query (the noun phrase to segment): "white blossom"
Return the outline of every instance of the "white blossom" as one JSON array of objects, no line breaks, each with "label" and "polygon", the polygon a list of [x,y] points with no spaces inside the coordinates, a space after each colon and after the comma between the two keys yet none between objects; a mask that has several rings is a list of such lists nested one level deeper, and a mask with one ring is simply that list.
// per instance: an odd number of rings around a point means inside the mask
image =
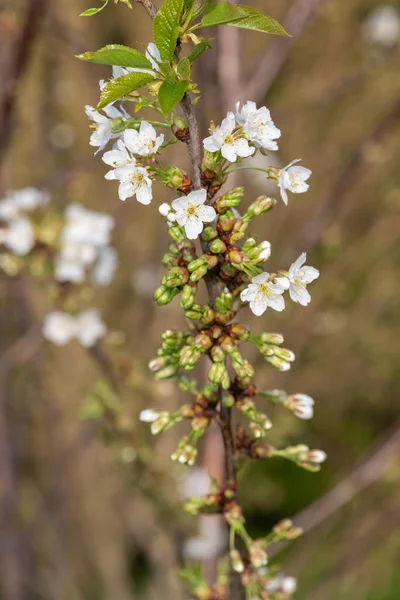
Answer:
[{"label": "white blossom", "polygon": [[274,151],[278,150],[278,145],[275,140],[281,136],[281,132],[274,124],[271,118],[270,111],[264,106],[258,109],[255,102],[249,101],[244,104],[241,109],[239,101],[236,106],[236,120],[238,124],[242,126],[248,137],[256,147],[266,150]]},{"label": "white blossom", "polygon": [[150,62],[153,70],[149,69],[142,68],[126,67],[113,66],[112,69],[113,78],[117,78],[127,74],[131,72],[139,72],[148,73],[154,75],[161,71],[159,65],[162,61],[158,47],[152,42],[148,44],[145,54],[145,56]]},{"label": "white blossom", "polygon": [[35,234],[32,226],[29,220],[24,217],[16,217],[10,221],[8,228],[4,233],[3,242],[7,248],[8,248],[15,254],[19,256],[23,256],[29,253],[35,245]]},{"label": "white blossom", "polygon": [[287,277],[290,283],[289,288],[289,293],[291,300],[304,306],[306,306],[311,302],[311,297],[306,286],[319,277],[319,271],[313,267],[307,266],[305,264],[307,253],[302,253],[296,261],[290,266]]},{"label": "white blossom", "polygon": [[160,413],[159,412],[152,409],[145,409],[140,412],[140,416],[139,417],[140,421],[147,423],[152,423],[156,421],[159,417]]},{"label": "white blossom", "polygon": [[284,299],[282,295],[287,288],[284,284],[284,282],[274,283],[269,280],[270,274],[265,272],[253,278],[251,283],[240,295],[242,302],[250,302],[250,308],[255,315],[260,316],[266,311],[268,306],[277,311],[282,311],[285,307]]},{"label": "white blossom", "polygon": [[306,420],[312,418],[314,413],[313,407],[315,402],[313,398],[306,394],[298,393],[288,398],[289,407],[292,409],[294,414],[301,419]]},{"label": "white blossom", "polygon": [[145,205],[150,204],[152,197],[152,181],[150,178],[146,169],[136,165],[136,161],[133,157],[130,163],[116,168],[113,172],[107,173],[106,178],[119,180],[119,198],[123,201],[130,197],[136,195],[136,199],[141,203]]},{"label": "white blossom", "polygon": [[98,339],[104,336],[106,332],[106,328],[104,324],[101,320],[98,311],[94,309],[89,309],[76,316],[76,337],[83,347],[91,347],[95,345]]},{"label": "white blossom", "polygon": [[110,105],[103,109],[104,114],[97,111],[92,107],[88,105],[85,106],[85,111],[87,115],[94,123],[94,130],[90,138],[89,144],[94,147],[98,148],[95,154],[104,149],[110,139],[118,138],[121,134],[112,132],[111,120],[119,117],[123,118],[124,114],[116,108]]},{"label": "white blossom", "polygon": [[126,147],[134,154],[142,156],[148,156],[156,153],[164,141],[164,135],[160,134],[158,137],[154,127],[146,121],[142,121],[140,125],[139,131],[132,129],[126,129],[124,132],[124,142]]},{"label": "white blossom", "polygon": [[76,335],[76,323],[74,317],[64,312],[55,310],[46,315],[42,331],[45,338],[57,345],[65,345]]},{"label": "white blossom", "polygon": [[260,243],[261,250],[258,256],[257,261],[262,262],[266,261],[270,258],[271,254],[271,243],[268,241],[264,241]]},{"label": "white blossom", "polygon": [[233,163],[236,162],[238,156],[244,158],[252,155],[255,151],[255,147],[250,147],[247,140],[239,135],[236,131],[236,125],[235,116],[232,112],[228,112],[227,116],[222,122],[220,126],[216,128],[214,133],[210,136],[203,140],[204,149],[212,153],[220,151],[223,157],[227,160]]},{"label": "white blossom", "polygon": [[191,192],[185,197],[176,199],[172,202],[172,206],[176,213],[176,220],[180,226],[184,227],[186,235],[189,239],[196,239],[203,230],[203,223],[207,223],[213,221],[216,216],[216,213],[213,207],[205,205],[207,197],[206,190],[202,189]]},{"label": "white blossom", "polygon": [[399,10],[394,6],[387,5],[378,7],[369,14],[363,25],[363,35],[367,41],[389,47],[393,46],[400,41],[400,17]]},{"label": "white blossom", "polygon": [[312,174],[312,171],[304,167],[298,165],[294,166],[301,159],[296,159],[284,168],[280,170],[278,185],[279,186],[282,199],[287,206],[288,202],[287,190],[288,190],[294,193],[303,193],[308,190],[309,186],[306,182]]},{"label": "white blossom", "polygon": [[112,150],[104,153],[102,160],[108,165],[113,167],[113,170],[109,171],[105,176],[105,178],[111,180],[116,179],[114,170],[118,167],[130,164],[136,164],[136,160],[131,156],[122,140],[118,140],[116,144]]}]

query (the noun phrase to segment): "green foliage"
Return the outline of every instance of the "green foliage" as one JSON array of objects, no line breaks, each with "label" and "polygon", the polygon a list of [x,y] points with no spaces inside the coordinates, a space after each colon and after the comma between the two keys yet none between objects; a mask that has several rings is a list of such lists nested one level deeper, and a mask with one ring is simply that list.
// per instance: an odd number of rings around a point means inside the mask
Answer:
[{"label": "green foliage", "polygon": [[140,52],[132,48],[126,46],[115,44],[110,44],[94,52],[86,52],[80,55],[75,56],[81,60],[84,60],[89,62],[113,66],[147,69],[152,69],[152,66],[149,60]]},{"label": "green foliage", "polygon": [[287,36],[289,35],[281,25],[275,20],[257,9],[251,7],[241,6],[242,9],[247,13],[247,17],[230,23],[226,23],[226,25],[272,34]]},{"label": "green foliage", "polygon": [[201,54],[203,54],[206,50],[211,49],[211,41],[213,41],[213,38],[209,38],[211,39],[206,40],[195,45],[195,46],[191,52],[187,57],[190,62],[194,62]]},{"label": "green foliage", "polygon": [[227,1],[223,1],[211,7],[205,14],[201,22],[201,26],[205,27],[224,24],[230,23],[238,19],[242,19],[247,17],[247,14],[243,8],[238,5],[234,5]]},{"label": "green foliage", "polygon": [[153,75],[147,73],[137,72],[132,72],[108,82],[101,91],[100,97],[100,101],[97,107],[98,110],[105,107],[110,103],[142,87],[154,79]]},{"label": "green foliage", "polygon": [[97,8],[91,8],[86,10],[79,15],[81,16],[85,16],[83,17],[92,16],[98,13],[104,9],[107,5],[109,1],[110,0],[105,0],[103,5],[101,7]]},{"label": "green foliage", "polygon": [[190,82],[186,80],[181,81],[176,83],[173,78],[169,77],[164,80],[159,90],[158,97],[158,101],[165,116],[175,107],[177,103],[181,101],[188,87]]},{"label": "green foliage", "polygon": [[262,32],[279,35],[289,35],[278,22],[262,12],[256,9],[242,5],[233,5],[228,2],[221,2],[211,7],[205,14],[200,24],[201,27],[205,27],[217,25],[222,25],[233,26],[252,30]]},{"label": "green foliage", "polygon": [[160,52],[162,59],[170,61],[173,59],[175,53],[177,41],[179,36],[180,24],[184,6],[184,0],[165,0],[155,17],[153,26],[154,40]]}]

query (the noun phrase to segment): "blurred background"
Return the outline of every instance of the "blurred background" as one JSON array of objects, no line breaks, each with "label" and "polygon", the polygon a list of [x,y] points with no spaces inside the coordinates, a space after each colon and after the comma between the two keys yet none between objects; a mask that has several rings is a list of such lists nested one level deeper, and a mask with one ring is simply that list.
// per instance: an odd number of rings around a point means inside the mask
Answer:
[{"label": "blurred background", "polygon": [[[290,373],[276,373],[257,355],[252,356],[260,386],[310,394],[317,402],[313,421],[300,421],[281,409],[273,412],[272,444],[304,443],[326,451],[329,459],[319,474],[310,474],[280,460],[248,464],[240,476],[241,497],[252,534],[263,535],[280,519],[294,516],[306,533],[279,557],[287,574],[298,577],[298,600],[397,600],[400,596],[400,470],[399,371],[400,91],[400,2],[371,0],[254,0],[250,2],[280,21],[293,36],[286,40],[226,27],[218,33],[219,45],[200,59],[195,76],[203,93],[198,110],[204,137],[211,118],[217,123],[238,99],[266,104],[282,134],[279,153],[270,158],[280,167],[299,157],[313,172],[309,193],[290,197],[288,209],[282,203],[258,225],[258,236],[272,241],[271,269],[286,267],[306,249],[309,264],[321,269],[321,278],[313,285],[311,305],[305,309],[291,303],[287,310],[253,322],[254,331],[281,331],[298,358]],[[99,377],[98,367],[77,343],[60,349],[42,341],[41,322],[50,306],[39,289],[25,276],[10,278],[0,272],[0,595],[3,600],[116,600],[188,597],[177,576],[183,555],[210,559],[222,543],[218,523],[183,516],[180,506],[184,493],[193,494],[207,486],[207,471],[218,477],[221,459],[219,443],[213,433],[192,478],[168,459],[178,435],[174,431],[155,441],[136,417],[144,407],[173,408],[181,402],[171,382],[154,383],[146,365],[156,352],[162,330],[183,325],[177,301],[160,309],[150,300],[162,273],[160,261],[169,240],[156,206],[144,207],[132,200],[121,205],[114,185],[104,180],[104,165],[88,145],[90,129],[83,105],[98,102],[98,79],[110,77],[109,69],[76,61],[73,55],[112,43],[132,44],[151,41],[151,27],[142,6],[111,5],[93,19],[78,18],[79,13],[97,3],[93,0],[0,0],[0,198],[8,191],[32,185],[50,191],[53,206],[61,210],[72,201],[116,216],[114,242],[120,256],[115,284],[95,296],[104,321],[124,338],[130,353],[131,387],[123,392],[124,419],[133,432],[131,440],[105,440],[94,423],[79,419],[82,403]],[[262,193],[277,192],[253,173],[234,182],[247,185],[247,203]],[[190,170],[184,149],[175,144],[167,159]],[[160,187],[155,189],[155,205],[174,198]]]}]

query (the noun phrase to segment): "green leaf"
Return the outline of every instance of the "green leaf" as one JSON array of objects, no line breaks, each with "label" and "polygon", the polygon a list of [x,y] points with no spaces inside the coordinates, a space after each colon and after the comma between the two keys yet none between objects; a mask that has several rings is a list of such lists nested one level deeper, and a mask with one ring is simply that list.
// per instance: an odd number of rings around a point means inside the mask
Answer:
[{"label": "green leaf", "polygon": [[148,69],[152,70],[152,66],[149,60],[140,52],[132,48],[126,46],[115,44],[108,45],[94,52],[87,52],[80,55],[75,55],[78,59],[94,63],[115,66]]},{"label": "green leaf", "polygon": [[103,108],[112,102],[142,87],[154,79],[152,75],[140,72],[132,72],[112,80],[107,83],[102,90],[100,96],[100,101],[97,107],[97,111]]},{"label": "green leaf", "polygon": [[190,81],[183,81],[177,82],[172,78],[166,78],[160,87],[158,95],[158,101],[165,116],[174,108],[177,103],[181,101],[189,85]]},{"label": "green leaf", "polygon": [[190,62],[194,62],[199,56],[212,47],[210,42],[215,38],[211,38],[207,40],[198,44],[196,44],[191,52],[187,57]]},{"label": "green leaf", "polygon": [[83,16],[85,17],[94,15],[98,13],[104,9],[107,5],[109,0],[105,0],[103,5],[101,7],[97,8],[91,8],[86,10],[79,15],[79,16]]},{"label": "green leaf", "polygon": [[247,13],[247,17],[225,24],[230,26],[243,28],[266,33],[287,36],[289,35],[281,25],[275,20],[257,9],[241,5],[237,6]]},{"label": "green leaf", "polygon": [[242,19],[247,17],[246,11],[238,5],[234,5],[229,2],[223,1],[211,7],[204,15],[200,25],[203,27],[207,27],[216,25],[227,24],[239,19]]},{"label": "green leaf", "polygon": [[173,59],[175,53],[176,45],[179,35],[180,24],[184,5],[184,0],[165,0],[156,15],[153,25],[154,40],[160,52],[162,59],[170,61]]},{"label": "green leaf", "polygon": [[180,80],[190,80],[191,74],[191,63],[189,59],[188,58],[184,58],[178,63],[177,70],[178,76]]}]

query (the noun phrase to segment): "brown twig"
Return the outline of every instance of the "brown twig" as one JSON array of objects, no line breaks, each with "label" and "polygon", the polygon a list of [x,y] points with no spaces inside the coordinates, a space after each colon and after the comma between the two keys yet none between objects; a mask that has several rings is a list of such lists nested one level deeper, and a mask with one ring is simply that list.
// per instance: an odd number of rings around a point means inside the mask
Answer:
[{"label": "brown twig", "polygon": [[48,0],[30,0],[24,22],[12,53],[13,58],[7,73],[3,79],[2,84],[3,94],[0,103],[0,164],[10,141],[15,121],[15,114],[18,85],[27,67],[33,45],[47,8],[48,4]]},{"label": "brown twig", "polygon": [[247,97],[255,101],[262,101],[270,89],[274,81],[281,71],[285,63],[291,49],[317,15],[318,11],[327,0],[298,0],[293,5],[283,23],[284,27],[292,37],[282,37],[278,36],[274,38],[264,58],[260,61],[259,65],[254,74],[245,87]]},{"label": "brown twig", "polygon": [[152,1],[153,0],[134,0],[143,6],[147,12],[151,19],[154,19],[157,13],[157,10],[154,5]]}]

